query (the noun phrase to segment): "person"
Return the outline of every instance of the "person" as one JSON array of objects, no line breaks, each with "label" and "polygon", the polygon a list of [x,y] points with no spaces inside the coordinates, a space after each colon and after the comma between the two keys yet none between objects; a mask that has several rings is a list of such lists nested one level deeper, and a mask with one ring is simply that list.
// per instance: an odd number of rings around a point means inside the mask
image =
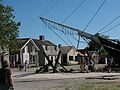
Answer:
[{"label": "person", "polygon": [[10,67],[9,69],[9,65],[7,61],[4,61],[0,64],[2,64],[0,70],[0,90],[13,90],[14,88],[13,87],[13,83]]},{"label": "person", "polygon": [[25,68],[25,72],[27,69],[27,59],[25,62],[25,67],[24,65]]},{"label": "person", "polygon": [[109,74],[111,71],[111,64],[112,66],[111,60],[108,60],[107,66],[107,70]]},{"label": "person", "polygon": [[88,65],[88,61],[86,61],[84,68],[85,68],[85,72],[88,73],[89,71]]},{"label": "person", "polygon": [[89,71],[90,69],[92,73],[94,70],[94,62],[91,57],[88,62]]},{"label": "person", "polygon": [[85,68],[85,62],[86,62],[84,57],[82,57],[80,61],[80,72],[84,72]]}]

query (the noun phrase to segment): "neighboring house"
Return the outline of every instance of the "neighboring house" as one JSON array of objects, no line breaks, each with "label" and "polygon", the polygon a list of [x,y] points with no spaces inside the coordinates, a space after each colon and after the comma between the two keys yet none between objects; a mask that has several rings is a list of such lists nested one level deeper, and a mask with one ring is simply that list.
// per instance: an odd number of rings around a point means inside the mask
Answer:
[{"label": "neighboring house", "polygon": [[95,63],[98,63],[99,59],[99,54],[95,51],[88,51],[88,54],[90,58],[91,56],[92,60],[94,60]]},{"label": "neighboring house", "polygon": [[74,47],[72,46],[61,46],[60,49],[62,51],[62,55],[61,60],[62,64],[65,65],[78,64],[78,62],[77,57],[78,53]]},{"label": "neighboring house", "polygon": [[18,39],[17,40],[17,48],[18,50],[11,54],[10,57],[10,62],[12,66],[10,67],[15,67],[16,64],[24,64],[26,60],[28,60],[26,61],[30,64],[37,64],[38,62],[38,57],[39,59],[38,55],[39,49],[38,47],[32,39],[33,38],[20,38]]},{"label": "neighboring house", "polygon": [[[38,41],[38,39],[33,39],[36,44],[39,48],[40,49],[39,58],[39,64],[42,65],[46,65],[48,62],[44,55],[43,54],[43,50],[49,58],[53,63],[53,66],[55,64],[55,60],[57,57],[59,50],[58,46],[57,46],[53,43],[49,41],[44,39],[44,36],[40,36]],[[61,57],[59,60],[59,63],[61,63]]]},{"label": "neighboring house", "polygon": [[51,61],[52,59],[54,64],[54,61],[57,56],[59,50],[58,49],[56,45],[49,41],[45,40],[44,41],[44,36],[40,36],[40,37],[39,39],[25,38],[19,38],[17,41],[18,46],[18,50],[17,52],[10,55],[10,62],[13,63],[18,63],[18,62],[24,65],[25,61],[27,60],[29,64],[29,65],[33,65],[35,66],[39,65],[43,65],[47,64],[47,61],[44,55],[43,56],[43,51],[47,54]]}]

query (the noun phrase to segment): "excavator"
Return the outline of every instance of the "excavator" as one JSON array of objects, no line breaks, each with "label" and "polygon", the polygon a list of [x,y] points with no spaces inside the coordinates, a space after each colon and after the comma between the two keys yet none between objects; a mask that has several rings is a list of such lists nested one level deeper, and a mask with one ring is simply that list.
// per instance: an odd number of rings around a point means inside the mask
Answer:
[{"label": "excavator", "polygon": [[[68,26],[54,21],[47,19],[43,17],[40,17],[40,20],[47,26],[48,26],[49,29],[53,30],[53,28],[58,30],[62,32],[63,33],[71,35],[74,34],[76,35],[77,33],[78,36],[91,41],[95,43],[95,44],[102,45],[104,49],[108,52],[108,54],[114,58],[113,61],[116,66],[117,64],[119,68],[120,66],[120,60],[119,62],[120,56],[120,42],[119,40],[107,39],[106,39],[102,37],[98,34],[93,35],[84,31],[82,31],[79,29],[78,29],[71,27]],[[79,44],[79,39],[78,42]]]}]

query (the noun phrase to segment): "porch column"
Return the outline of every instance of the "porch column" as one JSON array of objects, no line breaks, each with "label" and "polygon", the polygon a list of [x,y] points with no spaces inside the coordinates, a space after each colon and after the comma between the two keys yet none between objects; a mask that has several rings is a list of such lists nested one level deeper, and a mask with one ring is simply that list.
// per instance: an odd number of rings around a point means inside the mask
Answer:
[{"label": "porch column", "polygon": [[22,54],[22,50],[20,48],[20,63],[23,64]]}]

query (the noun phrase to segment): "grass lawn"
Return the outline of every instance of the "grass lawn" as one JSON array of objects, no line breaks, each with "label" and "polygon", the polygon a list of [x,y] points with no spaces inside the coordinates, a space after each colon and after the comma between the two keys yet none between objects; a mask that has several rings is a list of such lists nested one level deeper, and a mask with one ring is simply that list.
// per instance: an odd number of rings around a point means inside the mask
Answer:
[{"label": "grass lawn", "polygon": [[104,82],[106,81],[102,81],[100,82],[90,82],[92,83],[88,82],[84,83],[79,86],[75,89],[73,90],[120,90],[120,82],[116,81],[113,82],[112,80],[112,82],[108,81]]},{"label": "grass lawn", "polygon": [[115,80],[117,81],[109,80],[96,80],[92,79],[94,80],[79,80],[81,81],[77,80],[65,80],[58,83],[62,83],[52,88],[49,88],[49,90],[120,90],[120,81]]}]

